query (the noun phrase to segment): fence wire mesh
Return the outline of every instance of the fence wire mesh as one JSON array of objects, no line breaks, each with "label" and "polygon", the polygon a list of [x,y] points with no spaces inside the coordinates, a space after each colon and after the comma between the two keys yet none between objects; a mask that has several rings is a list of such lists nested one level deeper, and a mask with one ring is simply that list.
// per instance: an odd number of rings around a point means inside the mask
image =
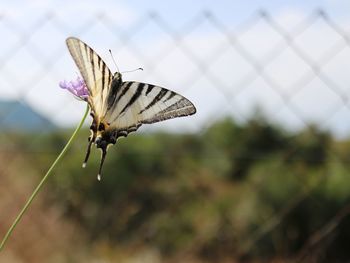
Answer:
[{"label": "fence wire mesh", "polygon": [[[83,19],[75,26],[53,11],[22,24],[5,14],[0,17],[1,48],[0,55],[0,96],[7,100],[12,100],[15,106],[0,107],[0,135],[6,143],[0,146],[1,162],[1,195],[9,201],[2,204],[1,211],[12,211],[7,214],[16,214],[20,207],[11,207],[10,196],[18,196],[24,200],[23,189],[12,189],[10,179],[7,175],[10,171],[16,169],[21,158],[29,158],[34,162],[28,173],[43,173],[37,170],[35,159],[41,156],[54,156],[57,152],[46,152],[21,145],[21,151],[26,157],[18,154],[18,146],[9,133],[13,120],[19,118],[25,105],[42,115],[43,127],[40,123],[28,145],[44,136],[47,130],[41,128],[48,125],[46,121],[66,127],[76,122],[84,107],[57,88],[59,81],[75,75],[71,73],[75,69],[64,44],[65,38],[70,35],[78,36],[89,44],[109,62],[108,49],[112,49],[120,67],[130,69],[142,66],[145,72],[125,73],[124,77],[158,84],[175,90],[191,98],[199,111],[193,121],[160,124],[150,129],[166,128],[173,131],[179,128],[200,133],[225,116],[231,116],[240,123],[247,123],[256,111],[261,112],[269,123],[278,123],[288,131],[294,131],[315,126],[322,130],[329,131],[338,139],[347,138],[350,131],[350,103],[350,75],[346,72],[350,63],[350,49],[349,34],[322,10],[318,10],[295,25],[287,27],[265,11],[259,11],[252,17],[234,28],[209,11],[200,12],[177,28],[160,13],[148,13],[125,30],[107,12]],[[300,191],[278,211],[269,215],[264,224],[242,242],[239,252],[243,258],[269,232],[276,228],[314,189],[332,175],[326,170],[311,185],[303,186],[304,180],[300,180]],[[310,251],[332,234],[340,223],[350,213],[348,204],[339,210],[310,237],[298,254],[295,261],[307,259]],[[344,166],[348,163],[333,148],[328,148],[326,153],[332,156],[331,162]],[[252,159],[262,159],[267,158],[262,155],[244,157]],[[7,222],[6,213],[1,213],[0,222]],[[248,185],[255,192],[259,184]],[[77,146],[74,151],[82,151]],[[57,243],[59,247],[65,246]]]},{"label": "fence wire mesh", "polygon": [[[266,12],[262,11],[240,26],[233,28],[221,22],[218,17],[205,10],[179,28],[174,28],[161,14],[151,13],[135,23],[125,32],[105,13],[97,14],[75,28],[54,13],[49,13],[25,25],[19,24],[11,17],[2,16],[0,22],[3,37],[1,56],[1,92],[3,97],[12,98],[31,106],[57,123],[63,124],[67,116],[56,117],[62,113],[62,104],[66,105],[70,102],[68,96],[62,101],[53,89],[59,80],[67,77],[69,56],[63,41],[69,35],[77,35],[105,54],[109,47],[113,50],[118,61],[128,63],[127,67],[142,66],[147,74],[146,80],[155,81],[170,87],[179,87],[178,91],[187,92],[197,102],[202,123],[215,116],[220,117],[224,114],[230,114],[242,121],[247,120],[255,106],[262,107],[269,119],[279,121],[293,128],[303,126],[314,122],[326,129],[334,130],[343,137],[349,130],[349,124],[338,125],[339,119],[349,114],[348,88],[345,70],[336,72],[338,68],[346,67],[346,59],[340,59],[349,55],[349,41],[347,32],[336,24],[322,11],[315,12],[293,27],[285,28]],[[4,111],[2,121],[12,117]],[[144,74],[139,73],[135,75],[145,79]],[[208,96],[198,96],[204,91]],[[38,93],[43,99],[38,99]]]}]

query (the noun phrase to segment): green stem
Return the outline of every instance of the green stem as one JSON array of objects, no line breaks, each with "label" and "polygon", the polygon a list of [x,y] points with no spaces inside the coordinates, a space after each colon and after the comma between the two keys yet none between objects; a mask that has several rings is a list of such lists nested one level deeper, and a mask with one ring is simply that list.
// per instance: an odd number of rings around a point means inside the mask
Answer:
[{"label": "green stem", "polygon": [[47,172],[33,192],[21,211],[17,216],[15,220],[7,232],[0,245],[0,251],[4,248],[5,244],[15,228],[18,223],[21,219],[24,214],[27,210],[35,197],[38,193],[43,185],[46,181],[54,168],[64,155],[70,146],[72,142],[81,128],[84,122],[89,111],[89,106],[87,106],[85,113],[82,119],[77,127],[69,140],[59,155],[48,170]]}]

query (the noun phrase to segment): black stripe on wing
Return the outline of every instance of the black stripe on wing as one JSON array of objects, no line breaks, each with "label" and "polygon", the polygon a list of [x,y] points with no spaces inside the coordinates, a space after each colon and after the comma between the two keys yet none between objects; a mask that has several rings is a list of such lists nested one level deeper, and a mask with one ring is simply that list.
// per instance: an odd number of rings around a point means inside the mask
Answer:
[{"label": "black stripe on wing", "polygon": [[107,99],[107,112],[112,108],[116,101],[117,95],[120,90],[122,87],[119,82],[114,81],[114,82],[112,81]]},{"label": "black stripe on wing", "polygon": [[128,108],[132,106],[135,102],[141,95],[145,85],[147,84],[143,83],[138,83],[138,85],[136,91],[130,99],[129,101],[124,107],[119,114],[119,115],[125,112]]},{"label": "black stripe on wing", "polygon": [[159,92],[149,104],[143,109],[138,113],[140,114],[147,110],[153,106],[163,98],[168,91],[168,90],[162,88]]},{"label": "black stripe on wing", "polygon": [[121,99],[127,92],[130,88],[132,86],[133,82],[126,82],[126,83],[122,85],[122,89],[123,88],[119,96],[117,97],[115,102],[118,103]]},{"label": "black stripe on wing", "polygon": [[95,70],[96,70],[94,58],[94,54],[95,55],[93,50],[90,47],[89,51],[90,61],[92,68],[93,78],[96,83],[96,74]]},{"label": "black stripe on wing", "polygon": [[177,95],[178,94],[172,91],[170,91],[170,95],[166,98],[164,102],[166,102],[173,98],[176,94]]},{"label": "black stripe on wing", "polygon": [[145,94],[146,96],[152,91],[155,86],[150,84],[148,84],[148,87]]},{"label": "black stripe on wing", "polygon": [[102,68],[99,67],[102,73],[102,90],[104,90],[105,86],[105,76],[106,64],[103,63],[102,66]]}]

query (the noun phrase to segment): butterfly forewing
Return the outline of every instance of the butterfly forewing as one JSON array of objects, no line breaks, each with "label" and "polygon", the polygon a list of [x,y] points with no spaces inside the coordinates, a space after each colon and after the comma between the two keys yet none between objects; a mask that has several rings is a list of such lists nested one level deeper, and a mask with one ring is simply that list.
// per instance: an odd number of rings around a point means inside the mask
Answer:
[{"label": "butterfly forewing", "polygon": [[73,37],[69,37],[66,41],[69,50],[74,60],[80,71],[89,90],[90,95],[89,98],[89,103],[91,107],[97,114],[101,114],[105,109],[106,105],[105,104],[113,77],[113,75],[110,70],[105,63],[97,53],[90,47],[85,43],[78,39]]},{"label": "butterfly forewing", "polygon": [[114,105],[112,105],[110,111],[106,112],[105,119],[113,128],[117,129],[124,130],[130,127],[137,127],[144,123],[152,123],[172,118],[190,115],[196,112],[195,108],[191,102],[184,97],[174,92],[161,87],[149,84],[129,81],[131,82],[123,82],[121,86]]}]

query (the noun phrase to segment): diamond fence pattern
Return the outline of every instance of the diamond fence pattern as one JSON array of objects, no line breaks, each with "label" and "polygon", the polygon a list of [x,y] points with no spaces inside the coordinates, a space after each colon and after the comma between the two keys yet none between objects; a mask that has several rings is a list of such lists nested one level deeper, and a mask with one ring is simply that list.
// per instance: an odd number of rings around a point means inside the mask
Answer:
[{"label": "diamond fence pattern", "polygon": [[[75,35],[81,37],[94,47],[94,41],[103,48],[112,46],[116,56],[136,67],[140,65],[146,69],[148,79],[172,87],[179,87],[178,92],[187,92],[199,106],[199,118],[202,124],[214,116],[222,117],[221,112],[231,114],[243,122],[248,119],[254,106],[260,106],[266,113],[269,119],[281,122],[289,127],[302,127],[314,121],[323,128],[334,130],[341,129],[341,133],[344,137],[350,129],[350,125],[336,125],[343,116],[349,116],[349,97],[346,72],[337,70],[346,67],[340,57],[350,57],[348,33],[337,25],[322,11],[316,12],[292,28],[284,28],[266,12],[261,11],[249,21],[234,29],[220,21],[219,17],[215,16],[209,12],[202,12],[186,23],[179,29],[172,27],[161,14],[151,13],[141,19],[125,32],[106,14],[102,13],[91,18],[77,28],[71,28],[70,24],[54,13],[48,13],[31,24],[25,26],[6,16],[1,16],[0,27],[4,39],[0,55],[1,85],[1,95],[27,103],[43,114],[60,123],[67,115],[61,115],[62,104],[70,104],[68,97],[53,95],[53,89],[47,87],[56,87],[59,79],[67,78],[69,56],[63,41],[67,35]],[[208,96],[197,96],[204,91]],[[38,99],[38,94],[49,99]],[[203,100],[206,107],[200,107]],[[2,116],[10,115],[2,112]],[[318,32],[322,26],[322,33]]]},{"label": "diamond fence pattern", "polygon": [[[147,76],[135,73],[135,79],[161,84],[170,88],[179,87],[177,91],[184,94],[193,100],[198,109],[198,120],[194,123],[184,121],[190,130],[203,129],[222,116],[231,115],[241,122],[247,121],[256,105],[260,106],[269,121],[282,123],[288,128],[296,129],[307,126],[314,122],[323,129],[340,132],[343,137],[350,132],[350,103],[350,76],[343,69],[347,69],[350,64],[350,49],[349,34],[322,11],[317,11],[293,27],[285,28],[265,11],[259,12],[249,20],[234,28],[221,21],[219,17],[207,11],[202,11],[178,28],[171,25],[163,15],[156,13],[149,13],[129,27],[127,31],[122,28],[105,12],[88,18],[73,28],[69,22],[55,13],[48,13],[25,25],[18,23],[15,19],[2,15],[0,19],[0,30],[2,38],[0,57],[0,95],[29,105],[58,124],[63,124],[68,115],[72,115],[69,123],[76,122],[81,108],[69,95],[61,94],[59,89],[54,90],[47,87],[56,87],[59,80],[65,79],[73,68],[66,65],[70,59],[63,40],[69,35],[74,35],[82,38],[99,52],[104,49],[103,57],[107,58],[107,51],[111,46],[118,61],[127,61],[134,68],[141,66],[147,71]],[[272,216],[242,247],[242,254],[246,253],[268,232],[278,225],[288,213],[309,194],[312,189],[304,189],[278,213]],[[349,211],[348,207],[344,207],[317,235],[310,237],[309,246],[332,230]],[[10,108],[0,112],[0,126],[17,110]],[[16,162],[16,153],[10,158],[6,158],[7,168],[2,167],[1,178]],[[319,184],[328,176],[326,170],[323,178],[319,178]],[[38,140],[43,134],[39,132],[33,140]],[[0,152],[9,151],[0,147]],[[46,154],[39,150],[35,154]],[[300,255],[307,252],[307,246]]]}]

